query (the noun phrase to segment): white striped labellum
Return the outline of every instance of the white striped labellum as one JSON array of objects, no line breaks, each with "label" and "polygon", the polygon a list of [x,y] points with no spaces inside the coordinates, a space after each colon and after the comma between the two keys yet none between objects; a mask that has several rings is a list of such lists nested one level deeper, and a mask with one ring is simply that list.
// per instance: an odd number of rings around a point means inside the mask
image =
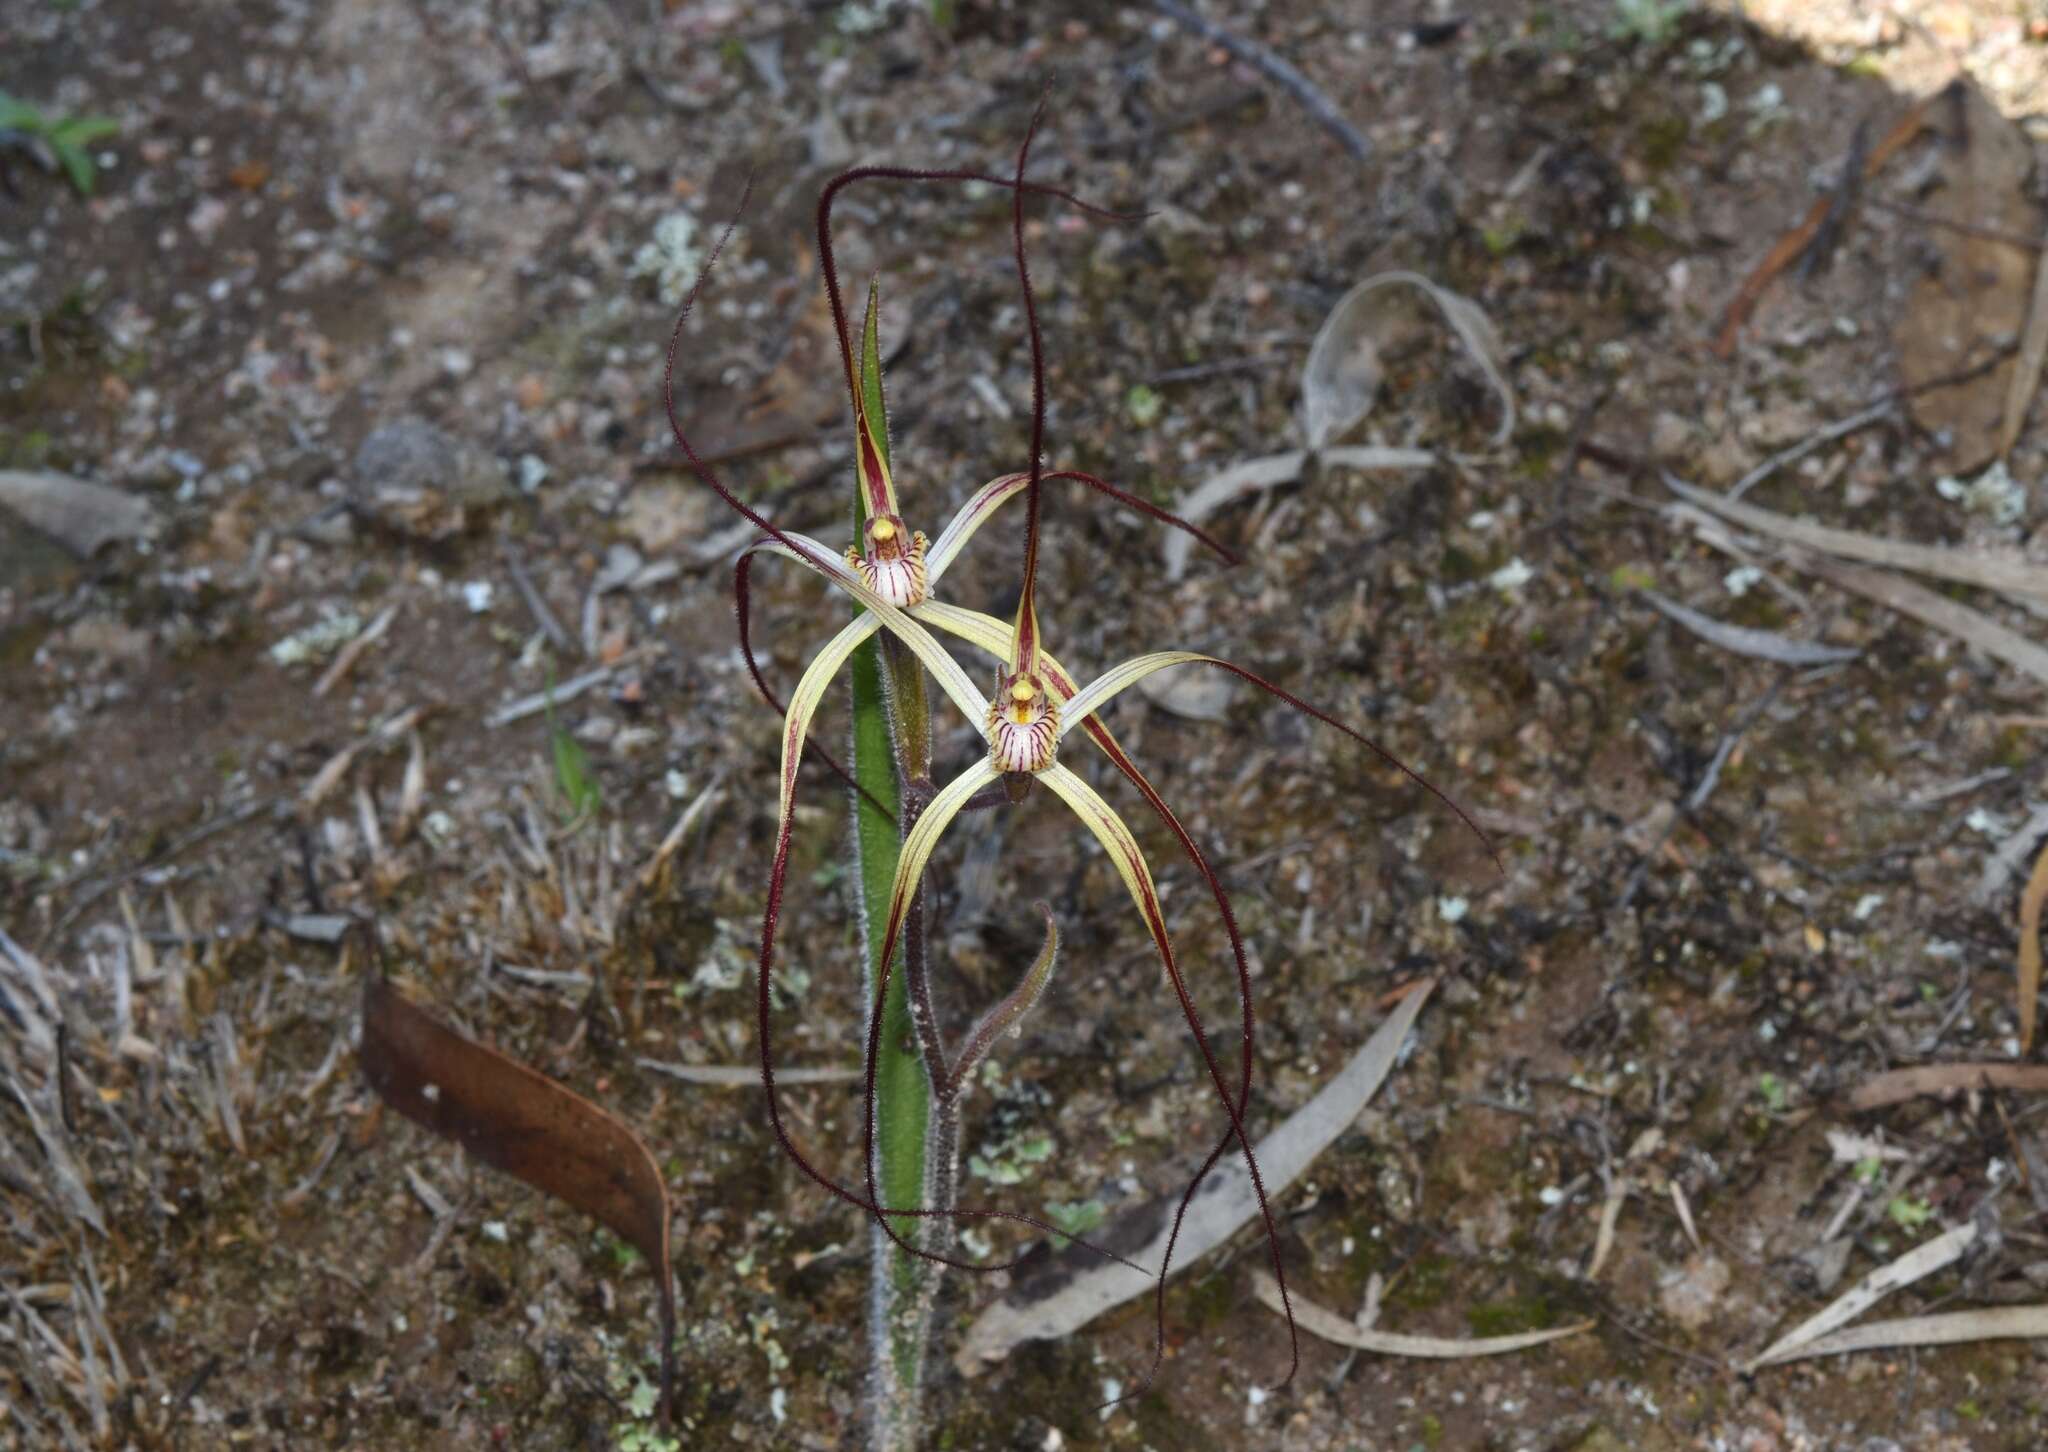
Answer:
[{"label": "white striped labellum", "polygon": [[1052,765],[1056,755],[1060,731],[1060,714],[1053,698],[1033,675],[1018,673],[1004,677],[989,704],[986,723],[990,746],[990,765],[1005,773],[1038,773]]}]

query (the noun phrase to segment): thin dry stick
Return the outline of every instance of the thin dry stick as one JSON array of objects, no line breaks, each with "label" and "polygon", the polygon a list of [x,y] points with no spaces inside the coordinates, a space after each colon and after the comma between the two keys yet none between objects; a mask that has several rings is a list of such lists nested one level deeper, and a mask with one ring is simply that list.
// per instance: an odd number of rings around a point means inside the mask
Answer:
[{"label": "thin dry stick", "polygon": [[2048,1066],[1977,1063],[1958,1063],[1922,1066],[1884,1072],[1864,1082],[1850,1095],[1849,1104],[1853,1110],[1864,1111],[1885,1107],[1925,1095],[1966,1090],[1994,1089],[2018,1092],[2048,1093]]},{"label": "thin dry stick", "polygon": [[1965,235],[2003,243],[2019,249],[2038,252],[2045,246],[2042,239],[1952,217],[1933,210],[1879,198],[1870,198],[1864,204],[1870,207]]},{"label": "thin dry stick", "polygon": [[1219,46],[1288,91],[1352,157],[1362,162],[1370,158],[1371,144],[1312,82],[1275,52],[1256,42],[1237,36],[1173,0],[1154,0],[1154,7],[1187,30]]},{"label": "thin dry stick", "polygon": [[2036,861],[2021,901],[2017,978],[2020,1055],[2023,1059],[2030,1054],[2034,1035],[2043,964],[2040,942],[2041,919],[2044,901],[2048,901],[2048,846],[2044,846]]},{"label": "thin dry stick", "polygon": [[342,647],[330,665],[313,687],[312,694],[315,698],[325,697],[339,682],[345,678],[368,648],[385,634],[396,617],[397,608],[394,604],[381,612],[366,629]]},{"label": "thin dry stick", "polygon": [[580,655],[578,647],[540,594],[517,550],[507,543],[501,555],[517,592],[538,626],[557,650],[565,655]]},{"label": "thin dry stick", "polygon": [[2019,362],[2010,380],[2000,431],[1997,453],[2001,458],[2010,453],[2024,426],[2031,403],[2041,378],[2044,363],[2048,363],[2048,268],[2037,261],[2035,281]]},{"label": "thin dry stick", "polygon": [[[1711,346],[1714,355],[1725,360],[1733,354],[1743,326],[1770,283],[1809,247],[1821,230],[1835,204],[1833,193],[1817,199],[1799,224],[1778,241],[1740,287],[1725,312],[1721,327]],[[1919,135],[1925,124],[1926,111],[1934,96],[1916,102],[1870,153],[1862,168],[1866,180],[1876,175],[1898,151]]]}]

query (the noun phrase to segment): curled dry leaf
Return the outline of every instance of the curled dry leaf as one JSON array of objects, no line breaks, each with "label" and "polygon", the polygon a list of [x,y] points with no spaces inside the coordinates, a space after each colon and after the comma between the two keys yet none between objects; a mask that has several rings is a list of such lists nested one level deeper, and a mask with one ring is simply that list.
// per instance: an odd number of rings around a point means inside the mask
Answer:
[{"label": "curled dry leaf", "polygon": [[675,1312],[669,1246],[670,1205],[660,1168],[642,1140],[617,1117],[527,1066],[456,1033],[407,1000],[396,987],[375,971],[365,974],[361,1063],[368,1084],[396,1111],[483,1161],[592,1216],[640,1252],[657,1277],[662,1355],[661,1413],[666,1418],[673,1386]]},{"label": "curled dry leaf", "polygon": [[[1361,468],[1429,468],[1439,457],[1428,449],[1374,446],[1330,447],[1369,413],[1382,379],[1381,350],[1392,341],[1398,318],[1375,295],[1390,287],[1416,287],[1431,300],[1476,361],[1501,403],[1501,418],[1492,440],[1497,447],[1511,435],[1517,415],[1517,401],[1506,376],[1504,349],[1490,319],[1478,305],[1414,272],[1390,271],[1369,277],[1350,290],[1329,313],[1312,345],[1302,373],[1302,425],[1308,448],[1243,461],[1212,475],[1180,502],[1176,511],[1187,522],[1199,524],[1236,499],[1298,479],[1310,453],[1318,453],[1326,466]],[[1163,543],[1167,578],[1178,581],[1187,567],[1191,540],[1175,531]]]},{"label": "curled dry leaf", "polygon": [[1477,304],[1413,271],[1390,271],[1372,275],[1352,288],[1334,307],[1320,329],[1303,370],[1303,425],[1308,448],[1317,451],[1339,438],[1368,414],[1382,379],[1381,351],[1398,319],[1378,295],[1390,288],[1413,287],[1429,298],[1475,360],[1501,404],[1501,418],[1491,442],[1498,447],[1513,433],[1517,401],[1505,375],[1505,351],[1490,319]]}]

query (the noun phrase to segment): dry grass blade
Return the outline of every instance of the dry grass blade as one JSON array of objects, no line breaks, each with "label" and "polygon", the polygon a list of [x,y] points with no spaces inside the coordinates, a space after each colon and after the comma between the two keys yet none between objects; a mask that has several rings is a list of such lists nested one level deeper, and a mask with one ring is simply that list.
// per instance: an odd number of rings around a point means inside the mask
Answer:
[{"label": "dry grass blade", "polygon": [[1888,1071],[1863,1082],[1850,1096],[1850,1107],[1859,1111],[1877,1109],[1925,1095],[1967,1090],[1999,1089],[2014,1092],[2048,1093],[2048,1066],[1974,1063],[1932,1065]]},{"label": "dry grass blade", "polygon": [[1770,1358],[1770,1364],[1854,1351],[1898,1347],[1940,1345],[2014,1338],[2048,1338],[2048,1305],[1985,1308],[1876,1322],[1843,1330]]},{"label": "dry grass blade", "polygon": [[2035,1032],[2043,963],[2040,941],[2041,920],[2044,901],[2048,901],[2048,845],[2043,845],[2021,899],[2017,981],[2020,1057],[2029,1056]]},{"label": "dry grass blade", "polygon": [[[1486,1338],[1445,1338],[1396,1334],[1361,1327],[1296,1293],[1293,1297],[1294,1316],[1301,1328],[1329,1342],[1378,1354],[1414,1358],[1443,1359],[1473,1358],[1508,1353],[1552,1342],[1587,1330],[1596,1323],[1587,1320],[1564,1327]],[[1278,1284],[1268,1272],[1254,1273],[1254,1291],[1261,1303],[1278,1313],[1284,1311]]]},{"label": "dry grass blade", "polygon": [[[973,1375],[1026,1341],[1061,1338],[1118,1305],[1155,1289],[1152,1275],[1081,1253],[1056,1252],[1041,1273],[983,1311],[970,1326],[954,1362],[964,1375]],[[1433,979],[1408,992],[1386,1021],[1320,1092],[1257,1145],[1269,1200],[1277,1199],[1352,1122],[1391,1072],[1406,1037],[1434,987]],[[1189,1206],[1176,1251],[1176,1266],[1188,1267],[1257,1215],[1258,1203],[1242,1163],[1217,1167]],[[1142,1263],[1158,1264],[1163,1255],[1177,1195],[1153,1201],[1111,1223],[1096,1241]]]},{"label": "dry grass blade", "polygon": [[659,1165],[640,1138],[617,1117],[525,1065],[454,1032],[411,1003],[377,972],[365,974],[361,1060],[367,1082],[397,1111],[485,1162],[593,1216],[641,1252],[657,1276],[662,1350],[662,1409],[665,1418],[673,1386],[675,1313],[669,1245],[670,1204]]},{"label": "dry grass blade", "polygon": [[1750,1363],[1745,1371],[1783,1360],[1796,1359],[1802,1349],[1832,1333],[1894,1291],[1910,1285],[1954,1263],[1979,1237],[1975,1224],[1963,1224],[1915,1248],[1870,1275],[1818,1313],[1787,1333]]},{"label": "dry grass blade", "polygon": [[1712,491],[1690,486],[1668,474],[1662,475],[1665,486],[1681,498],[1771,540],[1850,559],[1892,567],[2009,594],[2048,602],[2048,570],[2014,556],[1989,556],[1985,551],[1913,544],[1816,524],[1727,498]]}]

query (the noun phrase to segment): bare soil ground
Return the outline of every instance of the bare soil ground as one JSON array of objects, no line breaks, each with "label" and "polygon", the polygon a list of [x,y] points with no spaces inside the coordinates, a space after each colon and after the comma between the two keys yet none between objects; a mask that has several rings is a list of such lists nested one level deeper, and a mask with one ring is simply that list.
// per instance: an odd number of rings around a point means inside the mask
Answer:
[{"label": "bare soil ground", "polygon": [[[1739,1375],[1731,1367],[1913,1242],[1975,1218],[1988,1249],[1887,1303],[1892,1313],[2044,1298],[2048,1123],[2039,1097],[1981,1095],[1852,1114],[1842,1094],[1884,1067],[2013,1056],[2016,881],[1978,879],[2041,797],[2040,684],[1925,627],[1778,565],[1738,597],[1727,559],[1663,517],[1659,468],[1715,489],[1899,384],[1895,328],[1939,252],[1931,141],[1874,179],[1827,269],[1774,285],[1730,360],[1707,346],[1742,279],[1836,178],[1853,140],[1959,74],[2012,119],[2048,105],[2040,16],[2012,3],[1758,4],[1627,27],[1609,0],[1464,6],[1229,2],[1204,13],[1290,57],[1373,142],[1353,162],[1280,89],[1141,6],[848,4],[349,0],[192,6],[14,0],[0,16],[0,88],[58,111],[118,118],[89,200],[17,157],[0,208],[0,468],[58,469],[146,497],[158,528],[83,562],[0,515],[0,925],[46,968],[68,1030],[68,1083],[21,1030],[24,983],[0,977],[5,1060],[0,1447],[646,1447],[654,1349],[647,1277],[587,1222],[375,1109],[352,1059],[360,955],[318,941],[319,917],[373,910],[403,971],[450,1019],[621,1111],[648,1136],[677,1197],[686,1446],[853,1446],[861,1413],[865,1231],[779,1159],[755,1090],[682,1084],[638,1062],[751,1063],[751,953],[773,832],[777,722],[750,693],[732,641],[729,518],[677,463],[658,400],[672,305],[641,255],[673,212],[714,234],[754,175],[755,200],[680,353],[682,410],[745,494],[828,540],[844,535],[847,433],[808,225],[821,180],[855,160],[1006,170],[1047,75],[1058,78],[1034,173],[1147,219],[1119,227],[1034,205],[1031,235],[1050,358],[1050,455],[1168,503],[1221,466],[1292,445],[1298,365],[1330,304],[1372,270],[1412,266],[1477,300],[1505,339],[1522,418],[1505,450],[1477,373],[1433,332],[1396,358],[1370,436],[1460,456],[1421,475],[1327,470],[1218,518],[1247,563],[1163,581],[1156,528],[1079,495],[1051,495],[1043,613],[1053,647],[1082,669],[1173,644],[1229,655],[1359,723],[1468,807],[1502,847],[1505,879],[1441,807],[1344,741],[1236,689],[1203,722],[1134,695],[1114,724],[1220,864],[1258,961],[1262,1126],[1302,1102],[1369,1032],[1391,987],[1445,974],[1412,1058],[1280,1210],[1297,1292],[1349,1316],[1378,1272],[1390,1330],[1483,1335],[1595,1318],[1593,1332],[1502,1361],[1354,1359],[1311,1338],[1289,1389],[1284,1325],[1252,1298],[1250,1234],[1175,1282],[1165,1376],[1142,1400],[1096,1410],[1151,1354],[1142,1304],[964,1380],[942,1356],[992,1284],[962,1283],[941,1334],[935,1448],[2037,1448],[2048,1406],[2042,1343],[1872,1353]],[[1054,901],[1068,939],[1061,975],[971,1110],[970,1153],[1051,1137],[999,1204],[1129,1206],[1181,1184],[1221,1117],[1115,874],[1041,803],[979,823],[942,857],[938,937],[952,1015],[974,1012],[1035,946],[1034,895]],[[883,276],[898,479],[925,529],[1024,456],[1029,377],[1000,194],[880,185],[850,193],[839,228],[847,277]],[[2020,517],[1988,520],[1936,491],[1958,444],[1900,411],[1759,485],[1752,502],[1882,536],[2047,551],[2037,427],[2010,454]],[[818,775],[802,818],[782,1041],[792,1064],[853,1064],[862,1020],[840,793]],[[1213,1021],[1234,1011],[1221,929],[1164,833],[1135,815]],[[1720,651],[1641,603],[1642,583],[1713,616],[1862,650],[1849,665],[1801,671]],[[599,818],[565,828],[543,715],[492,726],[498,707],[606,665],[558,714],[597,764]],[[785,687],[844,607],[766,566],[755,619]],[[371,431],[417,416],[454,441],[428,490],[397,501],[355,462]],[[832,1083],[791,1092],[801,1132],[853,1168],[858,1092]],[[1015,533],[982,536],[951,597],[1002,614],[1015,595]],[[1844,1128],[1903,1151],[1871,1185],[1829,1149]],[[1607,1263],[1587,1275],[1608,1184],[1628,1181]],[[335,641],[391,623],[324,695]],[[662,871],[641,871],[691,803],[700,813]],[[1957,590],[2022,634],[2033,615]]]}]

